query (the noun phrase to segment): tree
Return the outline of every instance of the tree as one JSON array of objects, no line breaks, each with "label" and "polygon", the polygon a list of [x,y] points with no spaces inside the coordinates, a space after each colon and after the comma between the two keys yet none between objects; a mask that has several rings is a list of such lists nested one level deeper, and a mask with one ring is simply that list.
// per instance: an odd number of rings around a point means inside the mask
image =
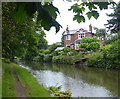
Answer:
[{"label": "tree", "polygon": [[[41,26],[39,24],[39,27],[37,23],[34,19],[38,17],[33,16],[34,20],[29,17],[27,17],[23,23],[20,23],[16,21],[13,17],[13,15],[16,9],[16,3],[12,3],[4,2],[2,6],[3,13],[2,14],[2,40],[3,38],[2,45],[2,56],[6,58],[10,58],[12,60],[15,56],[19,57],[23,56],[27,58],[31,58],[31,59],[37,54],[38,50],[38,48],[43,48],[39,46],[43,46],[41,44],[42,42],[45,46],[45,43],[47,46],[47,41],[44,39],[45,35],[44,31],[43,31]],[[36,31],[39,31],[39,33],[36,33]]]},{"label": "tree", "polygon": [[[56,19],[57,15],[59,12],[58,8],[54,7],[52,3],[53,2],[43,2],[45,3],[37,2],[3,2],[2,5],[2,19],[2,33],[3,31],[2,40],[3,38],[2,47],[2,52],[3,57],[10,58],[14,58],[14,56],[20,57],[24,55],[23,54],[27,56],[28,57],[32,57],[36,55],[37,53],[38,45],[40,49],[40,43],[41,41],[45,41],[44,38],[42,30],[43,27],[46,30],[50,30],[50,29],[53,25],[56,29],[56,32],[58,32],[61,26],[55,19]],[[87,4],[87,7],[93,7],[89,9],[95,9],[95,7],[91,6],[91,2],[87,1],[89,2],[82,2],[80,6],[81,6],[82,4],[82,8],[80,7],[81,9],[85,11],[83,7],[85,7]],[[98,5],[102,11],[103,8],[106,9],[108,5],[112,4],[114,3],[105,3],[104,7],[99,3],[92,2],[93,5]],[[37,11],[38,14],[36,24],[40,26],[40,28],[34,24],[32,17],[33,19],[34,15]],[[90,10],[95,14],[91,14],[96,18],[98,17],[98,15],[96,11]],[[40,34],[36,34],[36,31],[35,26],[37,29],[41,29],[40,32]],[[80,19],[78,14],[77,15],[76,19],[81,20],[81,17]],[[73,9],[75,8],[71,8],[71,10]],[[79,13],[80,15],[81,13],[81,12]],[[90,17],[90,15],[87,16]],[[37,37],[40,36],[39,38]],[[37,41],[39,40],[40,42]],[[79,8],[78,9],[79,11]]]},{"label": "tree", "polygon": [[62,34],[61,40],[61,44],[64,45],[64,36],[65,30]]},{"label": "tree", "polygon": [[61,26],[56,20],[55,20],[57,16],[57,12],[58,14],[59,12],[57,8],[53,6],[52,2],[44,2],[44,4],[43,4],[40,2],[16,2],[16,6],[15,10],[14,17],[16,20],[17,21],[20,23],[24,22],[25,18],[26,20],[26,15],[27,17],[31,17],[32,18],[34,13],[37,12],[38,12],[38,17],[37,21],[40,21],[41,23],[40,25],[46,30],[50,30],[50,29],[53,25],[56,29],[56,32],[58,32]]},{"label": "tree", "polygon": [[[32,17],[32,16],[37,10],[38,14],[38,21],[42,22],[41,23],[41,26],[46,30],[50,30],[50,29],[53,25],[56,29],[56,32],[58,32],[60,28],[61,27],[63,27],[55,20],[57,16],[57,12],[58,14],[59,12],[58,8],[54,7],[52,2],[54,1],[52,0],[49,2],[43,2],[45,3],[37,2],[17,2],[16,5],[17,3],[16,11],[14,15],[14,17],[17,21],[22,22],[23,22],[26,17],[27,16]],[[75,3],[77,4],[72,5],[70,9],[68,10],[73,10],[73,11],[76,15],[75,14],[73,20],[77,20],[78,23],[83,22],[85,22],[85,15],[89,18],[87,19],[91,19],[92,15],[96,20],[99,16],[99,14],[97,10],[99,8],[100,10],[107,9],[108,9],[109,4],[110,5],[114,5],[116,3],[110,0],[106,0],[106,2],[98,2],[98,0],[93,0],[93,2],[92,2],[89,0],[85,0],[79,4]],[[84,13],[82,13],[86,11],[86,6],[89,10],[84,16]],[[68,1],[70,0],[66,0]]]},{"label": "tree", "polygon": [[[90,21],[91,17],[94,17],[96,20],[99,16],[99,11],[98,13],[97,9],[103,10],[104,9],[108,9],[109,4],[110,5],[113,5],[113,7],[116,3],[112,1],[111,3],[111,0],[105,0],[105,2],[100,2],[100,0],[92,0],[92,3],[91,0],[81,0],[84,1],[79,4],[77,3],[71,6],[72,7],[68,10],[72,10],[75,14],[73,20],[76,20],[79,24],[81,22],[85,22],[85,16],[87,16]],[[88,11],[86,13],[86,9],[90,11]]]},{"label": "tree", "polygon": [[111,33],[118,33],[119,30],[120,32],[120,1],[114,8],[113,6],[114,12],[108,15],[107,13],[107,15],[112,18],[110,20],[106,20],[108,21],[108,25],[107,23],[106,25],[109,31],[111,31]]},{"label": "tree", "polygon": [[94,51],[99,48],[100,48],[100,44],[98,38],[96,37],[84,37],[83,39],[82,37],[82,42],[79,46],[79,48],[83,48],[87,51]]},{"label": "tree", "polygon": [[55,50],[57,47],[61,47],[63,45],[59,45],[55,43],[51,45],[48,47],[48,49],[51,54],[54,50],[55,52]]},{"label": "tree", "polygon": [[105,40],[106,38],[106,34],[107,34],[105,29],[99,29],[95,27],[94,29],[96,30],[95,36],[96,36],[101,40]]}]

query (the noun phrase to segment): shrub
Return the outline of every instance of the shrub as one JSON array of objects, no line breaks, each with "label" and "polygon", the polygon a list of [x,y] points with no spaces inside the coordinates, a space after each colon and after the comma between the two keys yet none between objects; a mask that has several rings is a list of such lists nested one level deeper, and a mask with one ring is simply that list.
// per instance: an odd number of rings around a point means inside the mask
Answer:
[{"label": "shrub", "polygon": [[116,41],[111,44],[104,46],[100,51],[92,53],[87,55],[86,58],[88,58],[87,62],[86,62],[88,66],[92,66],[106,68],[120,69],[120,59],[119,61],[120,53],[120,40],[118,40]]},{"label": "shrub", "polygon": [[75,56],[81,58],[83,57],[82,53],[79,53]]},{"label": "shrub", "polygon": [[[71,96],[72,94],[70,90],[64,91],[59,91],[61,90],[61,86],[55,87],[57,86],[50,86],[49,89],[50,92],[54,94],[54,96],[56,96],[64,99],[64,97],[72,97]],[[71,98],[69,98],[69,99],[70,99]]]},{"label": "shrub", "polygon": [[98,67],[102,67],[101,62],[102,64],[103,58],[103,53],[98,52],[94,52],[90,54],[89,54],[86,56],[84,57],[88,59],[87,60],[86,62],[88,66],[90,66],[95,67],[93,66]]},{"label": "shrub", "polygon": [[82,37],[82,42],[79,46],[79,48],[83,48],[87,51],[94,51],[99,48],[100,48],[100,44],[98,38],[96,37],[84,37],[83,39]]},{"label": "shrub", "polygon": [[64,49],[65,54],[66,53],[71,51],[71,48],[67,47],[65,48]]},{"label": "shrub", "polygon": [[50,54],[46,55],[44,57],[44,62],[51,62],[52,60],[52,55]]},{"label": "shrub", "polygon": [[55,63],[59,63],[70,64],[74,64],[76,62],[76,58],[73,56],[68,56],[60,55],[58,56],[53,56],[52,61]]},{"label": "shrub", "polygon": [[37,56],[33,58],[33,61],[40,62],[42,62],[44,57],[45,56]]}]

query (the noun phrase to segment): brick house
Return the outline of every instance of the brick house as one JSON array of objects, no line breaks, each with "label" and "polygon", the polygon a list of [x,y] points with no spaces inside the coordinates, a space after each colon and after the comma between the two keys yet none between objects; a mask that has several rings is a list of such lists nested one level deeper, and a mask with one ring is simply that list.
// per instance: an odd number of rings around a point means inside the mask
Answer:
[{"label": "brick house", "polygon": [[73,49],[78,49],[78,45],[81,43],[81,39],[84,37],[93,37],[94,33],[92,33],[92,27],[90,23],[89,27],[89,31],[86,30],[81,28],[78,30],[69,30],[68,25],[64,34],[64,47],[69,47]]}]

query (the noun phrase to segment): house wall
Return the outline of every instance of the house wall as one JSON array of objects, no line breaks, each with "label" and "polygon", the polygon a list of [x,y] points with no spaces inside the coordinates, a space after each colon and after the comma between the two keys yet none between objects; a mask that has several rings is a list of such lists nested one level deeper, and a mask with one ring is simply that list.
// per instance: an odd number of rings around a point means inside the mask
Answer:
[{"label": "house wall", "polygon": [[64,36],[64,45],[66,48],[66,45],[68,45],[72,43],[79,38],[78,37],[77,31],[76,33],[71,35],[71,40],[66,40],[66,36]]},{"label": "house wall", "polygon": [[92,34],[88,33],[85,33],[85,37],[92,37]]},{"label": "house wall", "polygon": [[[72,43],[74,43],[74,41],[78,39],[78,32],[76,32],[76,33],[71,35],[71,40],[66,40],[66,36],[64,36],[64,46],[65,48],[67,44],[68,45]],[[90,33],[85,33],[85,37],[92,37],[92,34]],[[76,47],[76,44],[75,45]]]}]

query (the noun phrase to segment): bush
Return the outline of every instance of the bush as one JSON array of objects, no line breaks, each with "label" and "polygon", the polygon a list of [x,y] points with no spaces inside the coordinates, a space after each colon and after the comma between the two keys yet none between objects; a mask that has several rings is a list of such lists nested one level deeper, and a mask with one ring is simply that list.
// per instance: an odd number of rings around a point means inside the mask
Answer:
[{"label": "bush", "polygon": [[69,64],[74,64],[76,62],[76,58],[73,56],[68,56],[60,55],[58,56],[53,56],[52,60],[54,63],[58,63]]},{"label": "bush", "polygon": [[87,60],[86,62],[88,66],[95,67],[103,67],[99,64],[101,64],[103,60],[103,53],[98,52],[94,52],[90,54],[89,54],[86,56],[84,57],[88,59]]},{"label": "bush", "polygon": [[64,49],[65,54],[66,53],[71,51],[71,48],[67,47],[65,48]]},{"label": "bush", "polygon": [[83,57],[82,53],[79,53],[75,56],[81,58]]},{"label": "bush", "polygon": [[40,62],[42,62],[44,57],[45,56],[37,56],[33,58],[33,61]]},{"label": "bush", "polygon": [[51,62],[52,60],[52,55],[50,54],[46,55],[44,57],[44,62]]},{"label": "bush", "polygon": [[104,68],[107,68],[120,69],[120,59],[119,61],[120,53],[120,40],[118,40],[116,41],[111,44],[104,46],[99,52],[95,52],[87,55],[86,58],[88,58],[87,62],[86,62],[88,66],[92,66]]},{"label": "bush", "polygon": [[[50,86],[49,89],[50,92],[54,94],[54,96],[59,97],[64,99],[65,97],[71,97],[72,94],[70,90],[64,91],[59,91],[61,90],[61,86],[55,87],[57,86]],[[70,99],[71,98],[69,98],[69,99]]]},{"label": "bush", "polygon": [[100,48],[100,44],[98,38],[96,37],[84,37],[83,39],[82,37],[82,42],[79,46],[79,48],[83,48],[87,51],[96,51],[96,49]]}]

